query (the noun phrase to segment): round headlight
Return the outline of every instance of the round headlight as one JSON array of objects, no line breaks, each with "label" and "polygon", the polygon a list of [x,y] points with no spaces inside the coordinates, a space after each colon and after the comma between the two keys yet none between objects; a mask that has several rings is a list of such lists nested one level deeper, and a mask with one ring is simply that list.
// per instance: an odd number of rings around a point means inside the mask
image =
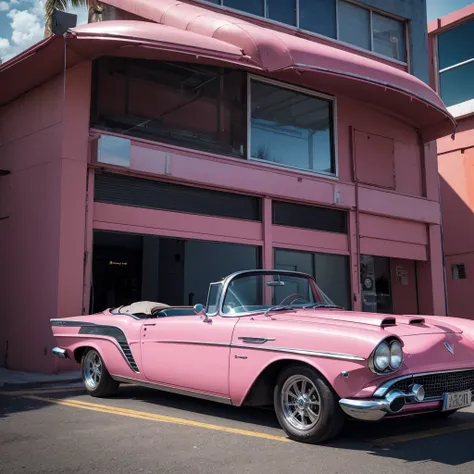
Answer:
[{"label": "round headlight", "polygon": [[379,371],[384,371],[389,367],[391,355],[390,348],[386,342],[381,342],[377,348],[374,354],[374,364],[375,368]]},{"label": "round headlight", "polygon": [[395,340],[391,343],[390,348],[390,367],[395,370],[396,369],[400,368],[401,364],[402,366],[403,356],[402,347],[399,341]]}]

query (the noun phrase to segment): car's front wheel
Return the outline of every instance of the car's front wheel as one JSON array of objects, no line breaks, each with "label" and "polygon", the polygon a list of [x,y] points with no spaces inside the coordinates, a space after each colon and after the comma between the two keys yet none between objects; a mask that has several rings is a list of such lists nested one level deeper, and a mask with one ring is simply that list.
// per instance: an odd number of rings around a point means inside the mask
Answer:
[{"label": "car's front wheel", "polygon": [[344,415],[338,404],[337,397],[329,385],[316,370],[304,365],[293,365],[282,370],[277,379],[274,391],[274,401],[275,411],[279,422],[283,429],[290,438],[299,442],[314,443],[321,443],[337,436],[344,426]]},{"label": "car's front wheel", "polygon": [[119,383],[112,378],[109,373],[99,352],[91,348],[84,352],[81,362],[82,379],[85,387],[89,395],[96,397],[106,397],[114,394],[117,390]]}]

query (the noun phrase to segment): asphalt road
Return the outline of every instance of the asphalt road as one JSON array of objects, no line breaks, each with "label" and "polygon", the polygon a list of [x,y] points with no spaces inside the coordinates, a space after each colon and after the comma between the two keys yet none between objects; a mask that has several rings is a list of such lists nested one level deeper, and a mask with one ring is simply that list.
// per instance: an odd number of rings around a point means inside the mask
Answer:
[{"label": "asphalt road", "polygon": [[446,421],[433,421],[425,418],[386,421],[375,424],[352,422],[347,425],[342,436],[329,444],[317,446],[297,443],[288,440],[280,428],[272,411],[231,407],[133,386],[122,386],[116,397],[109,399],[96,399],[86,396],[81,386],[70,386],[62,388],[54,388],[0,393],[0,472],[9,474],[24,473],[108,473],[204,473],[208,474],[239,473],[282,473],[343,474],[474,473],[474,408],[460,412]]}]

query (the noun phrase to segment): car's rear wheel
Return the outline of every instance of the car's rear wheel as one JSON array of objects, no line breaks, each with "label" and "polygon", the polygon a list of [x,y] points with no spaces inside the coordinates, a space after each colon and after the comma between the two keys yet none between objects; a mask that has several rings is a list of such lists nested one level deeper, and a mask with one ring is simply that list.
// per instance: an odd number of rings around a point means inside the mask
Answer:
[{"label": "car's rear wheel", "polygon": [[275,411],[279,422],[283,429],[290,438],[299,442],[312,443],[321,443],[337,436],[344,426],[344,415],[338,404],[337,396],[329,385],[317,371],[305,365],[293,365],[282,370],[277,379],[274,391],[274,401]]},{"label": "car's rear wheel", "polygon": [[115,393],[118,389],[119,383],[111,377],[99,352],[91,348],[84,352],[81,362],[82,379],[85,387],[89,395],[96,397],[106,397]]}]

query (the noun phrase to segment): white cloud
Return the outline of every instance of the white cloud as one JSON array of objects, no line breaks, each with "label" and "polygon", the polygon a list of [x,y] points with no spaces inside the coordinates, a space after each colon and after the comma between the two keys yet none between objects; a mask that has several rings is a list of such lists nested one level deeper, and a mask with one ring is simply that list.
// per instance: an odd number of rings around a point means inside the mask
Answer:
[{"label": "white cloud", "polygon": [[10,41],[6,38],[4,38],[0,37],[0,58],[3,58],[8,52],[10,48]]},{"label": "white cloud", "polygon": [[[44,0],[10,0],[10,4],[16,7],[7,13],[10,23],[12,33],[10,38],[0,38],[0,58],[4,61],[8,60],[43,39],[44,31]],[[77,15],[77,25],[87,23],[88,15],[87,8],[84,7],[80,8],[68,9],[69,12]],[[2,4],[7,2],[0,0],[0,10],[2,10]]]},{"label": "white cloud", "polygon": [[9,8],[9,4],[5,1],[0,1],[0,11],[8,11],[10,7]]},{"label": "white cloud", "polygon": [[25,10],[21,11],[15,10],[11,10],[7,15],[11,20],[12,35],[11,40],[16,46],[24,49],[42,39],[43,35],[43,29],[37,16]]}]

